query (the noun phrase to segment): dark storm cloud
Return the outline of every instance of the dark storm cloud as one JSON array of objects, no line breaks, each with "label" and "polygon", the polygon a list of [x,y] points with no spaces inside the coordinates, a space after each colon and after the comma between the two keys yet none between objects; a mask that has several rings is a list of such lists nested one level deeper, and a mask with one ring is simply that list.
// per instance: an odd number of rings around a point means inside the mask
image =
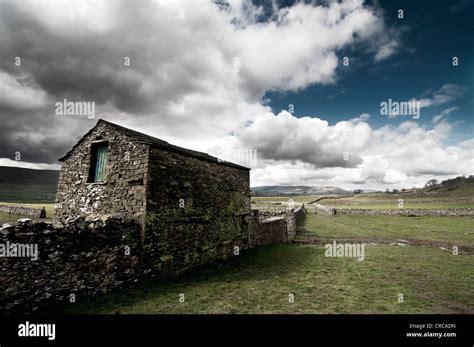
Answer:
[{"label": "dark storm cloud", "polygon": [[[166,33],[174,28],[160,30],[165,36],[160,42],[154,42],[158,25],[152,21],[154,17],[145,15],[149,11],[156,10],[151,2],[136,6],[127,2],[111,3],[107,10],[113,30],[101,30],[93,27],[77,13],[74,19],[68,18],[71,10],[63,3],[63,19],[66,25],[45,20],[42,16],[48,16],[48,8],[34,9],[32,3],[0,2],[0,120],[2,124],[0,131],[0,157],[11,158],[19,151],[24,161],[53,163],[83,134],[97,121],[79,117],[62,118],[55,115],[55,103],[66,99],[70,101],[88,101],[96,103],[96,110],[118,114],[124,112],[138,116],[159,110],[162,104],[177,97],[175,79],[166,83],[156,83],[156,73],[160,68],[160,61],[172,61],[176,51],[166,38],[171,36]],[[179,87],[183,90],[194,89],[187,78],[193,75],[183,68]],[[87,18],[97,10],[92,3],[88,3]],[[15,66],[16,57],[21,58],[21,66]],[[125,64],[130,58],[130,67]]]},{"label": "dark storm cloud", "polygon": [[[87,24],[77,19],[77,26],[67,27],[62,30],[54,30],[39,20],[34,11],[11,2],[1,3],[0,26],[2,30],[0,59],[2,70],[12,73],[20,69],[14,65],[14,57],[20,57],[22,61],[21,69],[31,74],[40,87],[54,98],[59,99],[65,98],[96,101],[99,105],[111,101],[123,111],[139,112],[146,111],[154,102],[149,94],[139,92],[148,75],[152,74],[153,66],[139,55],[143,48],[137,39],[135,43],[126,35],[133,35],[125,30],[119,32],[115,31],[102,35],[81,26]],[[132,30],[136,29],[143,30],[139,33],[146,36],[146,26],[142,24],[135,28],[131,27],[136,8],[132,6],[121,10],[123,23]],[[130,57],[133,69],[124,65],[124,57]],[[127,2],[118,2],[115,7],[121,6],[128,7]]]},{"label": "dark storm cloud", "polygon": [[[74,129],[86,129],[91,127],[94,123],[87,119],[60,119],[56,116],[48,115],[46,110],[33,113],[15,112],[17,113],[0,111],[0,118],[2,122],[0,129],[0,158],[6,158],[28,162],[39,163],[55,163],[73,143],[77,141],[86,131],[76,130]],[[53,126],[56,130],[50,131]]]}]

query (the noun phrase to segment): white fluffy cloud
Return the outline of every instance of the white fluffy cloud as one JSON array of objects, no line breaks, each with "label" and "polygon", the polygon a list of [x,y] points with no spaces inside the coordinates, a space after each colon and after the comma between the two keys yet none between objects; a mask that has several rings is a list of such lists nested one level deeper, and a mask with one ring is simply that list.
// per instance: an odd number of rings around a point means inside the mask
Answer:
[{"label": "white fluffy cloud", "polygon": [[362,162],[358,152],[367,145],[370,138],[370,128],[367,123],[346,121],[340,122],[333,126],[329,126],[328,122],[315,117],[308,117],[296,118],[286,111],[275,116],[271,114],[263,115],[240,133],[239,137],[244,144],[252,148],[256,148],[262,157],[276,160],[301,161],[311,164],[316,168],[329,167],[352,167]]},{"label": "white fluffy cloud", "polygon": [[257,95],[268,90],[297,90],[314,83],[333,83],[338,63],[337,50],[356,41],[356,37],[360,40],[377,37],[379,30],[384,29],[383,21],[372,11],[363,5],[362,0],[351,0],[340,3],[334,1],[327,7],[306,5],[302,3],[296,5],[289,9],[282,9],[277,14],[278,20],[263,24],[248,25],[235,31],[236,53],[242,65],[240,73],[245,88],[256,89]]},{"label": "white fluffy cloud", "polygon": [[[432,128],[426,128],[415,122],[409,121],[396,126],[386,126],[376,129],[370,127],[367,123],[360,120],[360,116],[350,121],[343,121],[331,126],[319,118],[296,118],[285,111],[276,116],[270,115],[257,121],[239,137],[245,143],[241,146],[253,146],[258,150],[260,162],[252,171],[253,185],[276,184],[290,184],[295,181],[300,184],[313,185],[330,184],[352,189],[356,186],[361,185],[375,189],[382,189],[386,187],[399,188],[423,185],[430,178],[446,179],[458,174],[471,174],[474,167],[474,141],[465,141],[457,145],[445,146],[444,141],[450,136],[451,128],[449,124],[442,121]],[[350,153],[349,161],[345,160],[344,153]]]}]

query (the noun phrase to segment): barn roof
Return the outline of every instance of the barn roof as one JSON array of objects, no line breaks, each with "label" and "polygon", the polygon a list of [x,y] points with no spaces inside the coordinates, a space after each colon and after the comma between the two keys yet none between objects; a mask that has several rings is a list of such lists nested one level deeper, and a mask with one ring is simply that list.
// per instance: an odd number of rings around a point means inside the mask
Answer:
[{"label": "barn roof", "polygon": [[63,157],[58,159],[59,161],[63,161],[67,159],[78,145],[98,126],[101,124],[105,124],[115,129],[121,133],[133,139],[138,142],[143,143],[158,148],[185,155],[199,159],[223,165],[246,170],[250,170],[249,168],[230,162],[219,160],[215,157],[209,155],[209,154],[188,149],[170,144],[165,141],[149,135],[109,122],[102,119],[99,119],[96,125],[91,129],[76,143],[71,150],[66,153]]}]

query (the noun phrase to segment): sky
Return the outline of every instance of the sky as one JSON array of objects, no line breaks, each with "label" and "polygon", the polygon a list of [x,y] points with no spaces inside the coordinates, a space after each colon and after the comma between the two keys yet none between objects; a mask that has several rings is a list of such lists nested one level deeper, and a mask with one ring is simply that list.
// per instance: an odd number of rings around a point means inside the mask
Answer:
[{"label": "sky", "polygon": [[[251,168],[251,186],[272,185],[332,185],[347,189],[397,189],[423,185],[431,178],[441,180],[474,173],[473,82],[473,2],[464,0],[336,1],[165,0],[31,1],[0,0],[0,165],[45,169],[59,169],[59,159],[101,118],[160,138],[176,145],[206,152]],[[93,114],[57,112],[64,101],[94,103]],[[414,106],[397,112],[392,107],[403,104]],[[391,109],[391,113],[383,112],[383,105]]]}]

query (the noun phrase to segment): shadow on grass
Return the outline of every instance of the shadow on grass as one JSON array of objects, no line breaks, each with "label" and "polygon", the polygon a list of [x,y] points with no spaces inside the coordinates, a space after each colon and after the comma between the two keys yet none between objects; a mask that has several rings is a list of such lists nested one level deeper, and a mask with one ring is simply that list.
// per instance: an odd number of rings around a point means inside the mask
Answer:
[{"label": "shadow on grass", "polygon": [[61,304],[46,307],[41,311],[48,314],[71,313],[95,313],[107,311],[113,312],[117,308],[124,306],[133,305],[169,292],[179,293],[186,287],[191,287],[224,283],[229,285],[249,281],[260,281],[298,271],[314,257],[314,250],[293,244],[275,244],[244,252],[239,256],[207,265],[200,266],[195,269],[169,280],[152,279],[140,282],[135,285],[131,285],[121,289],[116,289],[108,293],[92,298],[88,298],[83,301],[72,304]]}]

